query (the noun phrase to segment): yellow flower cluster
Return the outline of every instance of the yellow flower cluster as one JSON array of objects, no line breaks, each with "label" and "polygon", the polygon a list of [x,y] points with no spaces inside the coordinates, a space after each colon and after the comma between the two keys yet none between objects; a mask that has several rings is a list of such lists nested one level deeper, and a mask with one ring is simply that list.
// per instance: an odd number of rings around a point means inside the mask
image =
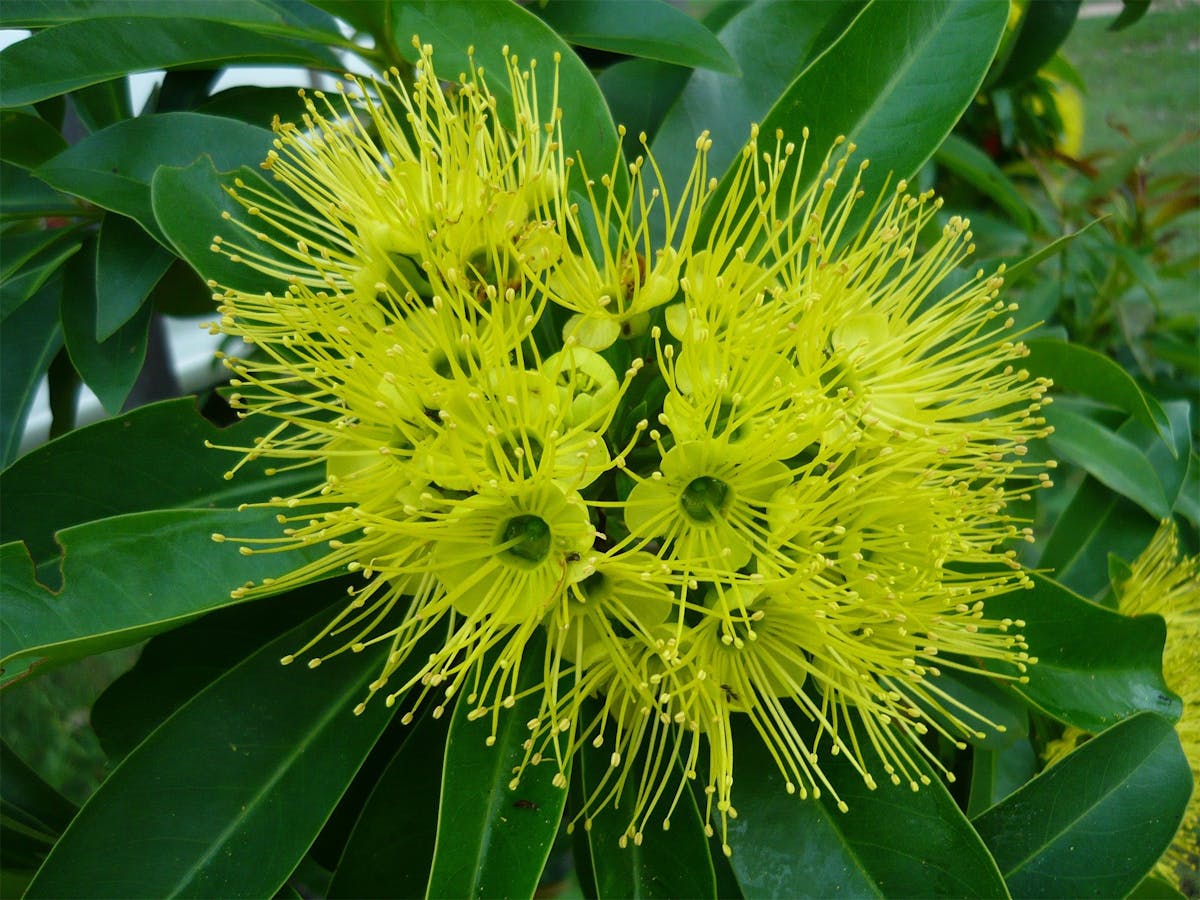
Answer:
[{"label": "yellow flower cluster", "polygon": [[[386,643],[386,664],[369,689],[389,705],[469,703],[471,717],[498,719],[515,701],[522,666],[541,672],[541,712],[529,722],[524,766],[552,764],[563,787],[573,755],[586,742],[610,752],[611,766],[578,815],[586,826],[597,810],[620,800],[634,843],[697,779],[707,795],[706,820],[722,829],[735,814],[732,718],[752,721],[795,794],[838,796],[820,767],[823,754],[844,754],[867,782],[928,783],[926,736],[936,731],[958,743],[993,725],[938,685],[942,670],[979,671],[983,659],[1028,664],[1019,622],[988,620],[983,599],[1027,584],[1008,542],[1031,537],[1005,506],[1050,479],[1025,457],[1027,442],[1048,432],[1039,413],[1047,383],[1027,376],[997,275],[947,280],[972,249],[969,224],[900,184],[865,217],[849,144],[830,150],[812,187],[800,177],[805,146],[753,134],[723,187],[707,173],[708,137],[702,134],[682,198],[671,203],[649,153],[593,179],[562,141],[559,109],[538,109],[535,72],[509,54],[503,105],[476,69],[448,85],[435,77],[431,49],[421,45],[413,81],[399,75],[308,98],[302,124],[276,124],[276,145],[263,166],[286,190],[280,195],[239,182],[232,193],[246,210],[244,245],[218,240],[213,248],[279,280],[278,293],[219,290],[220,330],[249,344],[243,359],[229,358],[241,414],[270,420],[264,438],[243,454],[318,468],[323,477],[310,491],[260,504],[278,511],[280,538],[244,543],[243,553],[320,546],[324,555],[283,578],[234,591],[242,599],[350,570],[362,576],[341,614],[295,654],[314,666],[334,655]],[[417,644],[434,633],[437,645],[408,678]]]}]

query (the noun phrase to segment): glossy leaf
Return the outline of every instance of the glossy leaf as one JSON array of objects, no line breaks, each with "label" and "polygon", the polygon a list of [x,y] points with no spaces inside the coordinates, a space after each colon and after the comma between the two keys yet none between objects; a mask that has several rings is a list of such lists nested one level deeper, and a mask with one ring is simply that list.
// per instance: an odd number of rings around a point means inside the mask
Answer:
[{"label": "glossy leaf", "polygon": [[[5,238],[5,266],[17,261],[9,258],[10,253],[19,260],[24,257],[24,268],[19,271],[12,270],[5,273],[3,282],[0,286],[0,319],[6,319],[22,304],[33,297],[62,267],[65,262],[79,250],[82,244],[78,234],[74,229],[65,228],[39,232],[36,236],[44,237],[45,241],[24,242],[19,239],[35,236],[24,234]],[[36,248],[30,254],[27,248]]]},{"label": "glossy leaf", "polygon": [[0,544],[23,539],[38,565],[59,554],[53,535],[60,529],[114,516],[154,509],[236,507],[239,503],[264,500],[275,495],[286,495],[311,485],[314,475],[302,471],[266,476],[262,464],[248,463],[230,481],[222,477],[240,457],[233,453],[205,447],[206,440],[219,445],[249,446],[265,426],[250,420],[220,430],[198,414],[194,398],[179,398],[140,408],[125,415],[78,429],[32,451],[0,474]]},{"label": "glossy leaf", "polygon": [[31,769],[5,742],[0,747],[0,839],[0,863],[4,868],[30,869],[36,867],[75,813],[75,807]]},{"label": "glossy leaf", "polygon": [[995,83],[994,87],[1010,87],[1019,85],[1035,75],[1045,64],[1051,60],[1069,34],[1078,14],[1081,0],[1038,0],[1025,5],[1019,25],[1020,31],[1003,70]]},{"label": "glossy leaf", "polygon": [[[624,149],[627,157],[635,157],[641,148],[638,137],[645,133],[648,140],[653,141],[667,114],[688,81],[691,71],[683,67],[647,60],[633,59],[620,62],[606,68],[597,78],[615,122],[626,127],[627,131],[624,141]],[[654,90],[645,89],[648,84],[654,84]]]},{"label": "glossy leaf", "polygon": [[[577,840],[586,841],[590,863],[590,884],[599,898],[669,898],[680,897],[699,898],[716,896],[714,867],[701,815],[691,791],[685,789],[670,817],[670,829],[662,827],[674,790],[674,781],[649,816],[640,843],[626,838],[633,798],[627,793],[622,805],[607,807],[592,817],[586,828],[577,821],[576,828],[583,831]],[[590,796],[610,769],[610,750],[585,744],[577,754],[580,797]],[[637,769],[645,760],[639,758],[625,763]]]},{"label": "glossy leaf", "polygon": [[1170,432],[1169,425],[1157,416],[1139,386],[1121,366],[1105,355],[1078,344],[1046,339],[1036,339],[1025,342],[1030,354],[1023,364],[1035,375],[1052,379],[1056,390],[1067,391],[1089,397],[1103,404],[1116,407],[1157,430],[1167,439]]},{"label": "glossy leaf", "polygon": [[182,705],[267,643],[323,609],[331,619],[345,601],[346,579],[321,582],[269,598],[218,609],[186,624],[155,636],[143,648],[134,667],[115,680],[93,704],[89,720],[112,766],[126,756]]},{"label": "glossy leaf", "polygon": [[500,103],[502,114],[510,105],[505,63],[500,51],[506,45],[524,64],[535,58],[539,61],[538,90],[540,110],[552,109],[554,53],[561,53],[557,103],[564,111],[562,126],[564,150],[568,157],[580,153],[591,172],[608,172],[620,146],[616,130],[595,79],[569,46],[542,21],[515,3],[473,3],[468,0],[419,0],[392,5],[392,28],[396,46],[411,60],[416,56],[410,40],[414,34],[435,47],[434,63],[441,76],[452,81],[469,69],[467,47],[475,47],[474,63],[489,73],[488,84]]},{"label": "glossy leaf", "polygon": [[107,215],[102,222],[96,257],[96,305],[95,338],[100,341],[106,341],[135,316],[155,285],[164,274],[175,257],[165,250],[136,223],[120,215]]},{"label": "glossy leaf", "polygon": [[1050,448],[1058,458],[1080,467],[1117,493],[1132,500],[1158,518],[1169,516],[1170,506],[1154,469],[1136,445],[1091,419],[1056,404],[1043,411],[1047,421],[1054,429],[1048,440]]},{"label": "glossy leaf", "polygon": [[567,792],[551,784],[557,769],[552,759],[526,769],[516,790],[509,788],[514,769],[526,756],[522,745],[529,735],[526,723],[538,713],[541,695],[530,689],[542,679],[541,665],[536,663],[542,652],[539,638],[525,649],[526,664],[522,668],[513,691],[518,697],[513,708],[501,709],[494,747],[484,743],[491,732],[491,716],[471,721],[467,717],[475,704],[468,702],[466,690],[455,705],[446,748],[437,830],[437,841],[428,887],[429,897],[466,897],[531,896],[536,887],[558,829]]},{"label": "glossy leaf", "polygon": [[[1081,484],[1045,539],[1038,566],[1053,571],[1056,579],[1085,596],[1094,596],[1107,587],[1107,558],[1110,551],[1125,559],[1133,559],[1148,543],[1157,525],[1156,518],[1089,477]],[[1168,423],[1163,428],[1171,434],[1174,446],[1166,445],[1156,431],[1138,421],[1127,421],[1117,432],[1140,447],[1162,483],[1164,493],[1169,499],[1182,496],[1190,455],[1190,406],[1185,400],[1166,404],[1163,408]]]},{"label": "glossy leaf", "polygon": [[361,717],[351,713],[382,665],[381,652],[344,653],[315,670],[279,665],[280,657],[302,643],[324,624],[324,612],[272,642],[220,678],[167,720],[111,774],[59,841],[29,888],[28,897],[98,896],[115,897],[271,897],[296,866],[392,715],[384,703],[369,704]]},{"label": "glossy leaf", "polygon": [[859,775],[843,757],[824,754],[820,765],[850,810],[843,814],[827,793],[820,799],[803,799],[786,793],[784,779],[754,729],[740,721],[734,737],[738,757],[732,800],[740,815],[730,822],[731,864],[746,897],[931,897],[1006,897],[1005,887],[993,861],[937,775],[915,754],[920,770],[932,780],[914,793],[906,784],[898,786],[880,776],[877,790],[868,790]]},{"label": "glossy leaf", "polygon": [[225,533],[244,538],[277,536],[280,530],[273,517],[260,511],[202,510],[172,510],[128,514],[72,527],[58,533],[63,550],[62,590],[55,594],[34,578],[33,564],[21,543],[4,544],[2,548],[4,605],[0,609],[0,661],[5,682],[20,676],[31,666],[57,663],[138,642],[211,610],[233,604],[229,591],[247,581],[282,575],[319,555],[320,550],[242,557],[233,542],[215,543],[212,533]]},{"label": "glossy leaf", "polygon": [[[1027,712],[1025,702],[1011,688],[993,679],[970,672],[960,671],[948,666],[941,676],[933,682],[936,687],[964,706],[974,711],[992,724],[988,725],[969,716],[966,720],[977,725],[982,736],[970,736],[963,738],[977,748],[1000,749],[1027,735]],[[946,722],[943,714],[930,709],[929,714],[933,719]]]},{"label": "glossy leaf", "polygon": [[[212,159],[204,156],[185,168],[163,166],[155,173],[151,187],[153,213],[162,233],[178,253],[205,279],[216,281],[220,286],[249,291],[280,290],[280,282],[211,250],[213,238],[218,235],[240,246],[246,238],[245,233],[221,217],[224,212],[240,220],[246,217],[246,211],[224,191],[223,185],[232,184],[235,176],[257,185],[262,181],[251,170],[244,168],[234,173],[217,171]],[[269,256],[271,248],[259,241],[255,249]]]},{"label": "glossy leaf", "polygon": [[740,71],[738,65],[712,33],[692,17],[661,0],[643,0],[630,15],[614,15],[613,5],[605,0],[552,0],[537,12],[564,40],[575,45],[694,68],[705,68],[737,75]]},{"label": "glossy leaf", "polygon": [[[805,126],[810,129],[809,148],[799,175],[799,191],[815,183],[826,151],[840,135],[858,146],[859,158],[872,161],[860,185],[870,199],[889,179],[908,178],[934,153],[977,92],[1005,26],[1008,4],[991,0],[908,0],[869,5],[833,45],[809,65],[779,98],[761,123],[761,132],[771,142],[777,129],[798,143]],[[726,173],[717,199],[729,189],[733,173]],[[719,203],[713,200],[705,220],[710,223]],[[865,215],[871,204],[863,203],[860,215]]]},{"label": "glossy leaf", "polygon": [[1021,738],[1006,747],[997,750],[977,749],[973,756],[967,815],[973,816],[989,808],[1018,789],[1036,774],[1039,764],[1037,754],[1028,738]]},{"label": "glossy leaf", "polygon": [[1164,621],[1158,616],[1125,617],[1090,602],[1043,576],[1034,574],[1032,589],[1015,591],[987,599],[986,612],[989,617],[1019,619],[1027,623],[1021,630],[1037,663],[1028,667],[1028,682],[1013,686],[1033,704],[1060,721],[1095,733],[1124,718],[1148,710],[1177,720],[1182,710],[1180,699],[1170,691],[1161,675],[1161,655],[1166,632]]},{"label": "glossy leaf", "polygon": [[965,181],[993,201],[1023,230],[1032,232],[1038,216],[1027,203],[1013,183],[987,154],[968,141],[954,134],[949,134],[935,153],[936,162]]},{"label": "glossy leaf", "polygon": [[7,109],[0,112],[0,128],[5,136],[0,145],[0,159],[26,169],[35,168],[47,159],[64,150],[67,145],[59,131],[39,116],[20,110]]},{"label": "glossy leaf", "polygon": [[75,369],[109,414],[118,414],[133,387],[145,359],[151,309],[146,306],[104,342],[96,341],[98,310],[96,279],[96,242],[89,241],[82,252],[71,259],[65,270],[61,314],[65,344]]},{"label": "glossy leaf", "polygon": [[304,111],[304,100],[299,96],[297,87],[264,87],[240,85],[217,92],[195,109],[197,113],[235,119],[262,127],[269,127],[274,116],[278,115],[282,121],[300,121]]},{"label": "glossy leaf", "polygon": [[271,36],[226,23],[179,17],[116,16],[74,21],[40,31],[0,52],[0,107],[23,106],[131,73],[184,66],[265,63],[338,69],[337,58],[322,49]]},{"label": "glossy leaf", "polygon": [[22,28],[43,28],[75,21],[109,17],[195,18],[217,21],[244,26],[263,33],[287,36],[303,36],[322,41],[335,41],[341,37],[332,18],[306,4],[275,0],[159,0],[151,4],[139,0],[6,0],[0,19],[3,27]]},{"label": "glossy leaf", "polygon": [[[761,119],[793,80],[846,29],[865,4],[852,2],[753,4],[733,17],[720,30],[720,38],[742,69],[741,76],[702,71],[694,72],[667,117],[650,132],[657,131],[652,148],[664,176],[668,196],[676,196],[684,184],[695,155],[695,141],[701,132],[708,131],[714,142],[709,154],[710,172],[721,173],[732,162],[749,135],[750,124]],[[652,97],[658,95],[658,89],[642,93]],[[780,34],[788,35],[787,41],[779,41]]]},{"label": "glossy leaf", "polygon": [[172,112],[123,121],[85,138],[38,169],[37,175],[55,187],[105,208],[133,218],[155,237],[162,237],[151,207],[151,181],[160,166],[186,166],[205,154],[220,168],[231,169],[246,164],[259,164],[270,148],[273,135],[268,130],[233,120],[187,112]]},{"label": "glossy leaf", "polygon": [[1126,900],[1187,900],[1186,896],[1173,885],[1168,883],[1158,876],[1151,874],[1141,881],[1135,889],[1127,895]]},{"label": "glossy leaf", "polygon": [[18,454],[25,423],[39,383],[63,342],[58,310],[62,287],[62,277],[53,277],[30,299],[0,322],[0,355],[5,373],[0,382],[0,465],[7,466]]},{"label": "glossy leaf", "polygon": [[996,859],[1014,897],[1122,896],[1137,886],[1173,839],[1191,792],[1191,772],[1175,732],[1169,721],[1147,712],[1120,723],[1086,743],[997,806],[977,817],[973,823]]},{"label": "glossy leaf", "polygon": [[391,897],[424,899],[434,852],[440,788],[443,778],[443,761],[450,717],[435,719],[428,714],[418,721],[379,779],[356,822],[333,877],[328,896],[332,898]]},{"label": "glossy leaf", "polygon": [[40,219],[57,216],[73,216],[79,214],[80,209],[77,204],[25,170],[7,162],[0,160],[0,222],[22,219]]}]

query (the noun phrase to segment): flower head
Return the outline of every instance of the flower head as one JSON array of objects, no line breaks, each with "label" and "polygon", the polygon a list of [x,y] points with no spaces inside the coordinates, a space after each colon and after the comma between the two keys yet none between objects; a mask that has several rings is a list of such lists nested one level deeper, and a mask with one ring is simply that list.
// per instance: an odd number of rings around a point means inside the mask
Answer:
[{"label": "flower head", "polygon": [[[245,339],[254,355],[230,360],[240,414],[269,420],[267,435],[246,453],[314,467],[322,477],[313,490],[260,504],[278,511],[283,536],[245,545],[244,553],[323,546],[319,559],[272,583],[238,588],[237,597],[266,593],[345,570],[361,575],[343,612],[284,662],[388,645],[386,664],[369,689],[390,704],[468,702],[471,718],[496,718],[511,706],[521,665],[542,672],[540,713],[529,722],[524,766],[557,765],[559,786],[583,742],[609,748],[610,768],[586,799],[580,818],[619,800],[635,844],[664,801],[665,820],[693,779],[703,784],[711,831],[735,817],[733,719],[749,719],[797,795],[838,794],[821,769],[822,753],[844,753],[867,784],[928,782],[917,756],[940,765],[921,739],[934,730],[960,743],[992,725],[940,687],[942,668],[977,670],[982,659],[1028,664],[1019,623],[986,619],[982,599],[1027,584],[1007,543],[1030,536],[1005,506],[1049,478],[1024,458],[1027,442],[1048,432],[1039,414],[1047,384],[1027,375],[997,277],[979,273],[956,290],[939,292],[946,275],[971,251],[969,223],[949,217],[928,249],[918,241],[940,214],[940,202],[898,186],[860,230],[846,227],[860,194],[848,147],[832,150],[811,187],[799,179],[804,148],[752,135],[722,194],[707,176],[708,137],[703,134],[681,202],[664,196],[652,156],[617,161],[597,184],[561,144],[558,110],[537,109],[532,77],[508,58],[513,114],[503,116],[478,70],[446,86],[434,76],[431,50],[421,46],[415,82],[358,83],[336,100],[314,95],[302,127],[276,123],[277,146],[264,166],[295,195],[288,200],[238,184],[232,192],[267,231],[244,225],[252,241],[215,247],[280,280],[279,292],[221,291],[219,329]],[[416,660],[415,647],[434,632],[443,636],[436,650]]]}]

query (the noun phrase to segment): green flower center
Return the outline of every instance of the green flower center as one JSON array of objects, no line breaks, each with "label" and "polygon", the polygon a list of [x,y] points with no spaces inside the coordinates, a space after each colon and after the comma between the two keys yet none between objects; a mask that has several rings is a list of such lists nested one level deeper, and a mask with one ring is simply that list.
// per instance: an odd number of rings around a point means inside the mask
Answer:
[{"label": "green flower center", "polygon": [[521,429],[502,436],[490,443],[486,450],[486,460],[490,469],[501,477],[507,477],[513,474],[520,479],[530,478],[537,469],[544,449],[542,443],[535,437]]},{"label": "green flower center", "polygon": [[532,568],[542,563],[549,556],[552,540],[551,529],[543,519],[535,515],[520,515],[508,520],[503,527],[499,535],[500,542],[506,546],[502,554],[523,567]]},{"label": "green flower center", "polygon": [[730,495],[730,489],[723,481],[709,476],[701,476],[691,481],[684,489],[680,498],[680,504],[685,514],[693,521],[699,523],[711,522],[726,508]]}]

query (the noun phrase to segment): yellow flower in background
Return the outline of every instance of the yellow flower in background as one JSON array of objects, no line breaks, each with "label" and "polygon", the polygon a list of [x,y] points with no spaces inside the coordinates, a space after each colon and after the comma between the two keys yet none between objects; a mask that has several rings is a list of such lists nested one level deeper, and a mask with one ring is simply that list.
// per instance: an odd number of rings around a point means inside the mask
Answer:
[{"label": "yellow flower in background", "polygon": [[[620,156],[597,182],[561,143],[560,111],[537,107],[534,75],[506,53],[512,113],[501,113],[479,70],[446,85],[433,75],[432,49],[420,46],[415,80],[357,84],[335,98],[313,95],[301,127],[276,123],[277,146],[264,165],[299,201],[238,185],[232,191],[246,209],[245,245],[217,241],[214,248],[280,280],[278,292],[220,291],[220,329],[250,345],[245,358],[229,358],[239,414],[268,420],[265,437],[243,453],[320,473],[311,491],[258,504],[278,511],[280,538],[242,542],[245,554],[324,546],[324,556],[273,582],[237,588],[235,597],[255,597],[349,570],[360,577],[343,612],[285,660],[320,661],[384,643],[387,660],[369,692],[406,708],[462,702],[492,725],[514,704],[521,666],[541,672],[540,701],[513,784],[532,766],[551,765],[561,787],[580,747],[607,748],[609,763],[578,813],[586,828],[599,810],[616,805],[629,822],[625,839],[638,844],[656,816],[663,827],[692,781],[704,791],[710,834],[736,816],[734,719],[748,718],[798,796],[839,795],[820,767],[825,754],[843,754],[871,787],[884,778],[917,789],[940,764],[920,739],[933,730],[960,744],[994,725],[950,697],[938,683],[943,665],[980,672],[983,660],[1030,664],[1018,622],[987,619],[984,599],[1028,584],[1009,544],[1031,535],[1005,508],[1049,477],[1025,456],[1028,443],[1049,431],[1039,414],[1047,384],[1027,374],[999,278],[980,273],[951,289],[945,279],[972,250],[969,224],[900,185],[863,216],[850,146],[831,149],[811,187],[799,178],[805,146],[752,135],[722,193],[707,173],[708,136],[703,135],[682,197],[666,197],[649,151],[627,166]],[[440,646],[414,653],[434,633]]]}]

